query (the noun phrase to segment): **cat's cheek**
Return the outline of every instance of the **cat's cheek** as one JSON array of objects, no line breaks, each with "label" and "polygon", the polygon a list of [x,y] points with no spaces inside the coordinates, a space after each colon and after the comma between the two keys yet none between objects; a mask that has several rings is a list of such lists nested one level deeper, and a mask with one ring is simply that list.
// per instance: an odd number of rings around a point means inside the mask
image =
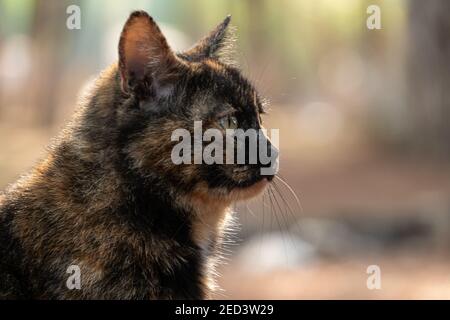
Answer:
[{"label": "cat's cheek", "polygon": [[234,200],[246,200],[255,197],[263,192],[269,184],[269,181],[265,178],[248,187],[244,188],[237,188],[233,189],[230,193],[230,197]]}]

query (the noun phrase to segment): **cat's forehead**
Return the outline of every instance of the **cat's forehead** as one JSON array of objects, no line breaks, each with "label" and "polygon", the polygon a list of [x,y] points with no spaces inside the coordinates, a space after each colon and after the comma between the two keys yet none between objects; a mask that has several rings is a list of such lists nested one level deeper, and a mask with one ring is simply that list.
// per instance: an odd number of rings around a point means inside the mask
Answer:
[{"label": "cat's forehead", "polygon": [[206,104],[210,105],[218,104],[217,109],[227,109],[231,107],[240,111],[252,111],[261,112],[262,106],[257,91],[248,79],[244,77],[239,69],[225,65],[217,61],[211,60],[204,61],[201,65],[195,66],[195,75],[192,79],[192,84],[196,92],[196,96],[200,101],[201,104]]}]

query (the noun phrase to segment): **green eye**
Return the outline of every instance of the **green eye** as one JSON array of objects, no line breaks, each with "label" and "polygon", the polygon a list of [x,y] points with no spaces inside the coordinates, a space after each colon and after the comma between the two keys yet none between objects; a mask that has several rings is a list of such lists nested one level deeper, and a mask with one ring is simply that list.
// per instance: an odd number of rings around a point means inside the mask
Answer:
[{"label": "green eye", "polygon": [[238,122],[236,117],[232,115],[228,115],[219,119],[218,121],[220,125],[223,129],[237,129],[238,127]]}]

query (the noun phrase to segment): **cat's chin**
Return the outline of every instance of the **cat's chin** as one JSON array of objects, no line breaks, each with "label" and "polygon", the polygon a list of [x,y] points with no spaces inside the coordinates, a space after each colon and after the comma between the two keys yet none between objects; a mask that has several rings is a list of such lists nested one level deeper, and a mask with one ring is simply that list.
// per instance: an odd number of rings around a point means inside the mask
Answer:
[{"label": "cat's chin", "polygon": [[267,178],[263,178],[263,179],[247,187],[238,187],[231,190],[230,194],[230,198],[235,201],[243,200],[247,200],[251,198],[255,197],[263,192],[269,184],[270,183],[268,179]]},{"label": "cat's chin", "polygon": [[209,203],[221,204],[227,206],[231,205],[233,202],[247,200],[257,196],[263,192],[270,183],[271,179],[264,177],[256,182],[247,186],[237,186],[229,190],[224,189],[226,188],[216,189],[208,189],[205,183],[201,184],[196,188],[194,192],[190,193],[188,198],[195,204],[202,203]]}]

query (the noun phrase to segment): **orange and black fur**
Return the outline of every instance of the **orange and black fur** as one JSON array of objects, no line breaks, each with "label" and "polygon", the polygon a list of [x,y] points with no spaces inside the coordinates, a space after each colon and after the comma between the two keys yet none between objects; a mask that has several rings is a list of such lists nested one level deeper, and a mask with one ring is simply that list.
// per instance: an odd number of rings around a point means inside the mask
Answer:
[{"label": "orange and black fur", "polygon": [[[260,128],[262,107],[258,94],[236,68],[223,61],[222,55],[227,46],[229,17],[191,50],[181,53],[173,53],[157,25],[147,13],[139,11],[131,14],[122,32],[119,44],[119,61],[101,74],[90,94],[80,106],[73,120],[49,149],[48,156],[31,171],[0,196],[0,298],[7,299],[197,299],[208,298],[214,286],[211,269],[229,216],[229,208],[233,201],[249,198],[262,191],[272,178],[260,175],[260,165],[217,165],[173,164],[170,157],[172,147],[171,134],[176,127],[192,130],[194,120],[202,120],[205,127],[219,127],[217,119],[229,111],[235,116],[241,128]],[[81,288],[69,290],[66,285],[69,265],[78,265],[81,272]]]}]

